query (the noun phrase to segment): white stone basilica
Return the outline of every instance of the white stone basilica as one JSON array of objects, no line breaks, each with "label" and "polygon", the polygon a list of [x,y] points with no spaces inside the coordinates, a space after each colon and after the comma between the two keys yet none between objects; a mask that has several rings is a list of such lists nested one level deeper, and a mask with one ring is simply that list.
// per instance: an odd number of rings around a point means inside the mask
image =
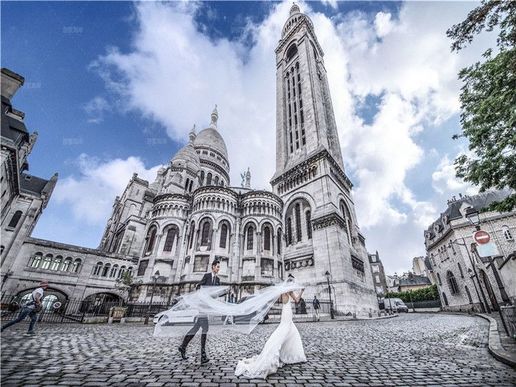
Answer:
[{"label": "white stone basilica", "polygon": [[[304,299],[310,300],[315,293],[322,300],[328,300],[328,272],[336,311],[366,315],[378,309],[364,237],[359,231],[351,192],[352,185],[345,172],[323,58],[323,52],[317,40],[311,20],[293,4],[276,50],[277,79],[276,172],[271,180],[272,192],[251,190],[249,170],[241,187],[232,187],[229,176],[230,164],[222,129],[217,127],[218,113],[217,108],[212,112],[210,125],[196,134],[195,128],[190,132],[189,141],[157,174],[155,181],[151,183],[134,175],[121,196],[115,199],[113,210],[98,249],[87,249],[52,242],[63,259],[67,250],[88,255],[77,275],[82,278],[83,296],[96,293],[89,288],[95,284],[98,292],[107,292],[115,279],[121,275],[121,266],[130,267],[136,284],[130,296],[130,301],[146,301],[152,293],[155,301],[167,301],[176,295],[192,290],[215,258],[221,261],[221,282],[231,286],[233,294],[238,298],[292,275],[307,286]],[[21,254],[16,253],[22,268],[41,272],[42,266],[33,264],[35,254],[46,257],[45,242],[28,237],[25,243],[31,245]],[[61,288],[61,292],[76,298],[78,294],[69,283],[67,291]],[[53,265],[51,257],[46,271]]]}]

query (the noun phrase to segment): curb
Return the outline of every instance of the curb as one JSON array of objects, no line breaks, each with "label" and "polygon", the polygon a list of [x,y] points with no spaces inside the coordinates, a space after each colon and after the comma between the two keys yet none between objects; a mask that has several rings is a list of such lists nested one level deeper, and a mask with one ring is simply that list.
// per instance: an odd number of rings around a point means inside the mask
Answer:
[{"label": "curb", "polygon": [[488,349],[491,355],[500,361],[516,369],[516,354],[510,352],[506,350],[502,347],[499,334],[497,325],[497,321],[491,317],[483,314],[474,314],[490,322],[489,331],[489,342]]}]

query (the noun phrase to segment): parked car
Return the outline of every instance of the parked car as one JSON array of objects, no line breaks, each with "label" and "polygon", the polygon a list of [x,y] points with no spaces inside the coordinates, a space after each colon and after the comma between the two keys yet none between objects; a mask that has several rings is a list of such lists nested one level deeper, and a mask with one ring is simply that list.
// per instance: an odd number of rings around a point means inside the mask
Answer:
[{"label": "parked car", "polygon": [[391,311],[401,313],[403,312],[408,313],[408,308],[406,304],[399,298],[386,298],[379,302],[383,303],[384,309],[387,311]]}]

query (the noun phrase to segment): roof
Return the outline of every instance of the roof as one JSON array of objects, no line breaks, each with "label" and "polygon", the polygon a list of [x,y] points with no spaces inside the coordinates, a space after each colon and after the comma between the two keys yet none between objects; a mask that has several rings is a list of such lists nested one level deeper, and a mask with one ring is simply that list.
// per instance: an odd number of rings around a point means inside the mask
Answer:
[{"label": "roof", "polygon": [[178,151],[171,161],[172,165],[180,167],[185,166],[184,164],[189,164],[192,166],[196,166],[198,170],[200,167],[200,160],[199,156],[193,146],[191,142],[185,146]]},{"label": "roof", "polygon": [[473,196],[464,196],[457,200],[449,201],[447,208],[438,219],[431,224],[427,230],[430,234],[434,235],[434,228],[436,225],[441,228],[445,227],[443,222],[449,223],[449,221],[463,217],[460,210],[464,203],[480,212],[494,202],[502,200],[511,195],[510,190],[497,190],[495,191],[489,191]]},{"label": "roof", "polygon": [[22,173],[20,177],[20,189],[23,191],[37,194],[41,195],[46,186],[49,181],[41,178],[24,173]]},{"label": "roof", "polygon": [[210,127],[201,131],[196,137],[194,141],[194,147],[205,147],[213,149],[218,152],[228,160],[228,154],[225,142],[220,133],[215,129]]},{"label": "roof", "polygon": [[408,286],[427,285],[431,285],[431,282],[427,277],[415,275],[407,278],[400,278],[399,281],[399,286]]}]

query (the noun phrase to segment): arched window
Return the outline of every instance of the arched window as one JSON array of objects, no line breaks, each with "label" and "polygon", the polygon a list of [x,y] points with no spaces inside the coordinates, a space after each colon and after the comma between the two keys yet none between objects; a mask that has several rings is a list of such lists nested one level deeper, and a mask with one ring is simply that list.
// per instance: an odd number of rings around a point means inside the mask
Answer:
[{"label": "arched window", "polygon": [[208,246],[210,241],[209,242],[210,230],[210,223],[209,221],[205,221],[202,226],[201,237],[201,246]]},{"label": "arched window", "polygon": [[116,277],[118,269],[118,265],[116,263],[111,269],[111,271],[109,275],[110,278]]},{"label": "arched window", "polygon": [[250,225],[247,230],[247,244],[246,246],[247,250],[252,250],[253,248],[254,229],[252,225]]},{"label": "arched window", "polygon": [[50,268],[50,270],[54,270],[55,271],[59,270],[59,268],[61,264],[62,260],[62,256],[57,256],[53,258],[52,261]]},{"label": "arched window", "polygon": [[214,185],[217,186],[219,185],[219,177],[217,176],[215,176],[214,181]]},{"label": "arched window", "polygon": [[292,244],[292,220],[290,216],[287,220],[287,246]]},{"label": "arched window", "polygon": [[443,301],[444,299],[445,306],[448,306],[449,305],[448,302],[447,298],[445,293],[443,291],[442,295]]},{"label": "arched window", "polygon": [[190,250],[192,248],[195,232],[195,224],[192,220],[190,228],[189,242],[189,246]]},{"label": "arched window", "polygon": [[281,231],[282,230],[278,229],[277,234],[277,254],[280,255],[281,253]]},{"label": "arched window", "polygon": [[170,227],[167,232],[167,234],[163,250],[165,252],[171,252],[174,244],[174,242],[178,233],[178,229],[175,227]]},{"label": "arched window", "polygon": [[451,294],[457,294],[459,293],[459,289],[455,278],[452,272],[448,270],[447,274],[447,278],[449,289],[450,287]]},{"label": "arched window", "polygon": [[442,285],[442,283],[441,278],[439,273],[436,273],[438,281],[438,283],[441,287]]},{"label": "arched window", "polygon": [[513,241],[513,237],[511,232],[509,228],[509,227],[504,225],[503,227],[502,225],[503,234],[506,241]]},{"label": "arched window", "polygon": [[288,48],[286,56],[287,56],[287,61],[290,61],[298,52],[297,46],[294,44],[291,46]]},{"label": "arched window", "polygon": [[200,184],[201,186],[204,185],[205,173],[204,171],[201,171],[200,178]]},{"label": "arched window", "polygon": [[474,303],[472,302],[472,298],[469,290],[467,286],[465,286],[465,288],[468,298],[469,304],[470,304]]},{"label": "arched window", "polygon": [[153,250],[156,238],[157,228],[154,226],[149,229],[147,236],[147,243],[146,247],[145,252],[146,255],[151,254]]},{"label": "arched window", "polygon": [[212,183],[212,175],[213,174],[209,173],[207,175],[207,180],[206,185],[210,186]]},{"label": "arched window", "polygon": [[53,258],[52,254],[47,254],[43,260],[41,267],[41,269],[49,269]]},{"label": "arched window", "polygon": [[131,267],[130,266],[127,270],[128,275],[131,277],[132,277],[133,273],[133,268]]},{"label": "arched window", "polygon": [[72,264],[72,259],[71,257],[67,257],[63,262],[63,263],[60,270],[66,272],[68,272],[69,271]]},{"label": "arched window", "polygon": [[312,234],[311,217],[311,211],[306,211],[306,219],[307,235],[308,239],[312,239]]},{"label": "arched window", "polygon": [[80,270],[82,265],[82,260],[80,258],[76,258],[73,263],[72,270],[73,273],[79,273]]},{"label": "arched window", "polygon": [[344,202],[345,201],[341,201],[340,207],[341,213],[345,223],[344,228],[347,235],[348,241],[348,243],[351,243],[351,237],[352,225],[350,212],[347,206]]},{"label": "arched window", "polygon": [[222,248],[226,248],[228,232],[228,227],[224,222],[221,227],[220,238],[219,247]]},{"label": "arched window", "polygon": [[190,181],[190,182],[188,191],[191,192],[192,192],[193,186],[193,180]]},{"label": "arched window", "polygon": [[462,268],[459,262],[457,263],[461,278],[464,278],[464,276]]},{"label": "arched window", "polygon": [[17,225],[21,217],[22,213],[22,211],[16,211],[13,215],[8,225],[9,228],[15,228]]},{"label": "arched window", "polygon": [[300,203],[296,203],[295,207],[296,227],[296,236],[297,242],[300,242],[302,240],[301,215],[300,207]]},{"label": "arched window", "polygon": [[98,274],[99,276],[102,271],[103,264],[102,262],[98,262],[95,267],[93,273],[93,275],[97,276]]},{"label": "arched window", "polygon": [[101,277],[107,277],[112,264],[108,263],[104,266]]},{"label": "arched window", "polygon": [[266,251],[270,251],[271,249],[271,231],[269,226],[265,226],[263,230],[264,244],[264,250]]},{"label": "arched window", "polygon": [[187,178],[185,184],[185,191],[188,191],[190,182],[190,180],[191,179]]},{"label": "arched window", "polygon": [[37,252],[39,253],[34,254],[36,255],[32,258],[30,265],[30,267],[37,268],[41,265],[42,259],[42,253]]},{"label": "arched window", "polygon": [[[121,266],[119,271],[118,276],[117,278],[121,278],[124,274],[126,271],[126,266],[122,265],[124,266]],[[142,274],[143,276],[143,273]]]}]

